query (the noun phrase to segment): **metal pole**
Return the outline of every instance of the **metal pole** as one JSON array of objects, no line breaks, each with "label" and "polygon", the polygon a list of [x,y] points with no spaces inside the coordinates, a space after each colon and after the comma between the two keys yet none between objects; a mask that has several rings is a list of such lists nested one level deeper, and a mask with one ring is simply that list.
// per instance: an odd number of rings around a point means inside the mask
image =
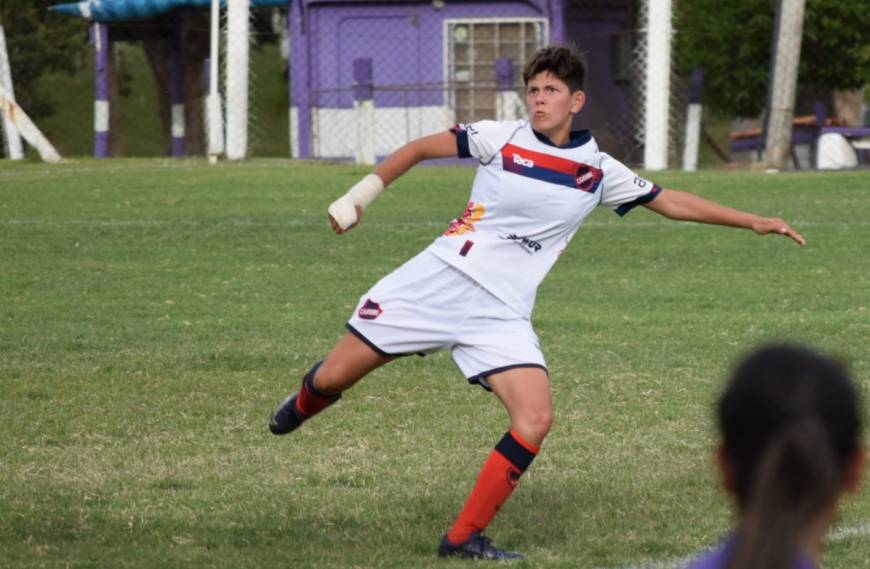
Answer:
[{"label": "metal pole", "polygon": [[668,129],[670,98],[670,91],[672,16],[671,0],[649,0],[649,8],[647,38],[648,50],[647,50],[645,122],[644,168],[652,170],[662,170],[667,168],[668,144]]},{"label": "metal pole", "polygon": [[219,33],[220,15],[220,0],[212,0],[211,6],[210,58],[209,62],[207,106],[206,111],[207,115],[206,122],[208,139],[207,144],[207,151],[209,162],[213,164],[217,162],[219,155],[224,151],[222,109],[221,100],[219,90],[219,47],[220,37]]},{"label": "metal pole", "polygon": [[692,72],[690,84],[690,98],[687,113],[683,159],[683,171],[697,171],[698,157],[702,116],[702,100],[703,72],[700,68],[696,68]]},{"label": "metal pole", "polygon": [[249,26],[250,0],[227,0],[227,40],[226,63],[226,93],[227,97],[226,122],[226,155],[229,160],[240,160],[246,157],[248,149],[248,126],[249,52]]},{"label": "metal pole", "polygon": [[109,156],[109,134],[110,120],[109,97],[109,42],[108,25],[96,21],[92,26],[92,37],[95,49],[95,80],[94,127],[95,131],[94,144],[94,158],[105,158]]},{"label": "metal pole", "polygon": [[177,13],[173,22],[171,35],[169,39],[170,68],[171,154],[174,157],[181,157],[185,155],[185,92],[184,88],[185,76],[183,50],[183,14]]}]

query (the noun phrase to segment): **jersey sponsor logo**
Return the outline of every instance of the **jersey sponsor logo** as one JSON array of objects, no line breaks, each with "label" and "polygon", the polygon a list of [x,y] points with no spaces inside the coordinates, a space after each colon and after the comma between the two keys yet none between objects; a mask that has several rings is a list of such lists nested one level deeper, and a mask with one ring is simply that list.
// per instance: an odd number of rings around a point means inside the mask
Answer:
[{"label": "jersey sponsor logo", "polygon": [[476,232],[475,225],[484,215],[486,209],[483,203],[468,202],[466,209],[461,217],[453,220],[448,228],[443,235],[446,236],[455,236],[462,235],[468,232]]},{"label": "jersey sponsor logo", "polygon": [[525,159],[520,154],[514,153],[512,157],[514,163],[528,168],[532,168],[535,166],[534,162],[530,159]]},{"label": "jersey sponsor logo", "polygon": [[374,320],[380,316],[383,312],[379,304],[369,299],[367,299],[363,306],[358,311],[358,317],[367,320]]},{"label": "jersey sponsor logo", "polygon": [[508,143],[501,149],[503,170],[545,182],[592,193],[596,192],[603,178],[603,171],[593,166],[572,160],[519,147]]},{"label": "jersey sponsor logo", "polygon": [[503,239],[512,241],[521,247],[527,254],[532,255],[538,252],[542,249],[541,243],[537,241],[511,233],[511,234],[499,236]]}]

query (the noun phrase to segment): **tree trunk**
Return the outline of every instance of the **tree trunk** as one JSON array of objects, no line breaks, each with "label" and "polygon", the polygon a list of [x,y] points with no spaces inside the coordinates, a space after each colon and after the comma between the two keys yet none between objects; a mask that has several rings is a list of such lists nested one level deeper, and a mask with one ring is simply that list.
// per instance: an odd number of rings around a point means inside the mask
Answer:
[{"label": "tree trunk", "polygon": [[862,126],[862,106],[864,98],[864,88],[853,90],[834,90],[832,94],[835,116],[839,117],[845,120],[847,126],[855,127]]}]

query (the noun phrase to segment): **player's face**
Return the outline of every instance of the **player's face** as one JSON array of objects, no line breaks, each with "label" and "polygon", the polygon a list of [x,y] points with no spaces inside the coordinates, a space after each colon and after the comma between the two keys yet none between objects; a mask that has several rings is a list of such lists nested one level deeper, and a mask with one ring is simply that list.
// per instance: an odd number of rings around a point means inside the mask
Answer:
[{"label": "player's face", "polygon": [[526,88],[526,101],[527,111],[534,129],[547,137],[556,144],[562,144],[568,141],[573,115],[579,112],[585,102],[585,93],[581,90],[572,92],[566,83],[548,71],[534,76],[528,81]]}]

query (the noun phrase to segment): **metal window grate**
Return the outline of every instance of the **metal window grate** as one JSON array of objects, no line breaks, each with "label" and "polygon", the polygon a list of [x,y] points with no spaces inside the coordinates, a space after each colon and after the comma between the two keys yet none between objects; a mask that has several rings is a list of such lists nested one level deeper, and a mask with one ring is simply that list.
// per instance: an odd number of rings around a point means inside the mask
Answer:
[{"label": "metal window grate", "polygon": [[543,46],[546,39],[547,23],[545,19],[507,19],[503,20],[448,20],[445,41],[447,45],[447,81],[451,86],[451,103],[457,122],[467,122],[496,117],[496,88],[495,63],[497,59],[508,58],[513,61],[515,86],[519,89],[522,85],[522,67],[536,50]]}]

